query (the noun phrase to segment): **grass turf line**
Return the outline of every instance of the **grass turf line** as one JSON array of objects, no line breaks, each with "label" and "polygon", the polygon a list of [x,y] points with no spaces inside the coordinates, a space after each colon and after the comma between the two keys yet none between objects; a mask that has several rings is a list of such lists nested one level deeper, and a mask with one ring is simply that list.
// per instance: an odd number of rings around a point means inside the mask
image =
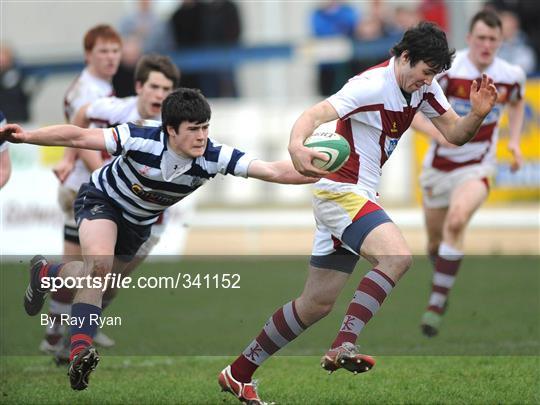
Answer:
[{"label": "grass turf line", "polygon": [[[260,394],[263,400],[275,401],[279,404],[387,404],[423,403],[470,404],[534,404],[540,402],[540,356],[507,357],[463,356],[391,356],[379,358],[376,367],[370,372],[355,376],[342,370],[330,375],[320,369],[318,356],[278,356],[267,363],[256,375],[260,382]],[[229,394],[220,392],[216,375],[232,359],[223,357],[127,357],[108,356],[91,377],[91,385],[86,391],[76,392],[71,390],[63,368],[57,368],[46,357],[4,357],[0,380],[2,404],[198,404],[239,403]]]}]

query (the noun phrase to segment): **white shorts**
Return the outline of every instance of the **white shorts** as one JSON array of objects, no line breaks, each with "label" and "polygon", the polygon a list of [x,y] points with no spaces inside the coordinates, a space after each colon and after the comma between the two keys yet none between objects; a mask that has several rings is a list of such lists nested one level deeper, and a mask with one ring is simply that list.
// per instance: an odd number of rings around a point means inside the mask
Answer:
[{"label": "white shorts", "polygon": [[356,256],[357,261],[360,247],[365,237],[377,226],[390,220],[382,208],[374,202],[377,193],[367,190],[363,190],[354,185],[340,183],[326,184],[316,184],[313,193],[313,207],[316,224],[316,229],[312,251],[312,264],[317,267],[328,268],[349,272],[353,269],[341,269],[350,265],[337,258],[335,259],[328,257],[337,253],[342,256],[351,254]]},{"label": "white shorts", "polygon": [[431,167],[424,167],[420,177],[420,182],[422,189],[423,199],[424,205],[428,208],[444,208],[449,206],[451,196],[456,187],[465,182],[472,179],[484,180],[489,188],[489,178],[493,176],[495,169],[492,165],[482,164],[484,165],[473,165],[467,166],[447,172],[438,170]]}]

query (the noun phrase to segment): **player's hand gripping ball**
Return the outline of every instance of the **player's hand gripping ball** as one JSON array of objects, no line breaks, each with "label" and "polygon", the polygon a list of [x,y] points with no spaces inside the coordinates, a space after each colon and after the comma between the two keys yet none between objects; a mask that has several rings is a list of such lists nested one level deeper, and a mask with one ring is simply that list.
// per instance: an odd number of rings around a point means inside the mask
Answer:
[{"label": "player's hand gripping ball", "polygon": [[316,167],[331,172],[336,172],[346,163],[350,155],[350,147],[348,141],[342,136],[338,134],[329,132],[316,132],[305,140],[304,145],[328,156],[328,161],[324,161],[320,159],[313,159],[312,164]]}]

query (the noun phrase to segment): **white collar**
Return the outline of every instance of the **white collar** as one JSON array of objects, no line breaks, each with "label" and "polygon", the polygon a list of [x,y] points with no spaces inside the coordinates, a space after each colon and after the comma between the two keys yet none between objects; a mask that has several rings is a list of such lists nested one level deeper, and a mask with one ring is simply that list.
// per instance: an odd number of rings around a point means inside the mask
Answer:
[{"label": "white collar", "polygon": [[183,174],[189,170],[192,166],[193,158],[184,157],[177,154],[168,147],[163,153],[163,157],[161,161],[160,167],[162,171],[162,176],[165,181],[171,181],[175,178]]}]

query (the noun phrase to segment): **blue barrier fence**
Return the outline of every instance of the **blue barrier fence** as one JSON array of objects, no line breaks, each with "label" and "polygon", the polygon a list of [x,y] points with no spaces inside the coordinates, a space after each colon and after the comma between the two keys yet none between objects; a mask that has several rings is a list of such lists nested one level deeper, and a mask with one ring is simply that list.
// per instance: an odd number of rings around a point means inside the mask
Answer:
[{"label": "blue barrier fence", "polygon": [[[188,49],[181,51],[169,53],[173,61],[186,73],[225,69],[229,69],[243,64],[276,60],[290,60],[294,58],[296,52],[300,50],[303,45],[288,44],[281,44],[250,46],[242,46],[223,48],[208,48]],[[79,71],[85,66],[82,60],[63,60],[65,61],[24,64],[20,67],[24,74],[40,77],[44,77],[48,75],[74,72]],[[389,54],[389,50],[399,37],[392,37],[379,40],[351,44],[351,52],[356,59],[377,57],[383,57]]]},{"label": "blue barrier fence", "polygon": [[[174,62],[186,73],[210,71],[233,68],[247,63],[262,62],[276,60],[292,60],[302,47],[311,46],[317,42],[301,45],[294,45],[289,43],[281,44],[249,46],[242,46],[223,48],[208,48],[188,49],[181,51],[168,53]],[[399,41],[401,35],[393,35],[380,40],[356,42],[351,43],[351,50],[349,55],[343,58],[343,62],[352,55],[356,59],[366,59],[383,58],[390,55],[390,48]],[[67,60],[56,62],[49,62],[22,64],[21,68],[24,74],[42,78],[49,75],[76,72],[80,71],[84,66],[83,60]],[[536,72],[533,76],[538,76],[540,72]]]}]

